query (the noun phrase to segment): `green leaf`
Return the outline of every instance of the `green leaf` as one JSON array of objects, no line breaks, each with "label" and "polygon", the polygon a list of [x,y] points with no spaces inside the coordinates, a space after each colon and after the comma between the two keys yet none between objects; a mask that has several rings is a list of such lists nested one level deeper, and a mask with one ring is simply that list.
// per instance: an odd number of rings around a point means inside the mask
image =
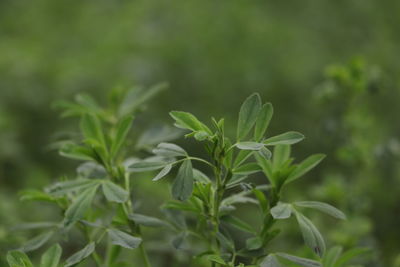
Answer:
[{"label": "green leaf", "polygon": [[300,133],[292,131],[291,131],[266,139],[263,143],[266,145],[272,146],[275,145],[291,145],[299,142],[303,140],[305,136]]},{"label": "green leaf", "polygon": [[10,267],[33,267],[33,264],[25,253],[21,251],[9,251],[7,254],[7,261]]},{"label": "green leaf", "polygon": [[97,103],[90,95],[86,94],[77,94],[75,97],[75,101],[78,103],[88,111],[94,112],[98,112],[102,110],[101,109],[99,105]]},{"label": "green leaf", "polygon": [[220,244],[220,245],[223,249],[227,249],[230,252],[234,252],[235,250],[235,246],[234,242],[231,238],[231,237],[226,236],[220,232],[217,232],[216,236]]},{"label": "green leaf", "polygon": [[185,231],[180,233],[172,240],[172,245],[173,245],[175,249],[182,249],[183,247],[184,242],[188,234]]},{"label": "green leaf", "polygon": [[269,206],[268,200],[267,199],[265,195],[262,191],[257,189],[254,189],[252,190],[258,201],[261,209],[263,213],[268,210]]},{"label": "green leaf", "polygon": [[257,163],[262,169],[263,172],[267,177],[271,183],[271,184],[275,186],[275,182],[273,178],[273,167],[271,161],[260,155],[256,154],[255,155],[255,156]]},{"label": "green leaf", "polygon": [[237,193],[225,198],[221,201],[221,207],[224,206],[230,206],[239,203],[250,203],[257,204],[258,202],[253,198],[251,198],[244,195],[248,192],[243,192],[241,193]]},{"label": "green leaf", "polygon": [[61,196],[69,193],[78,191],[86,189],[95,186],[98,182],[97,180],[85,179],[74,179],[76,180],[71,180],[63,182],[58,182],[46,188],[45,190],[52,195],[57,196]]},{"label": "green leaf", "polygon": [[94,252],[95,248],[95,244],[96,243],[92,242],[86,246],[81,250],[77,252],[68,258],[66,260],[64,267],[69,267],[75,265],[79,263],[88,257]]},{"label": "green leaf", "polygon": [[290,261],[299,265],[306,267],[322,267],[322,265],[318,262],[310,259],[304,258],[299,257],[291,255],[284,253],[276,253],[277,255]]},{"label": "green leaf", "polygon": [[241,186],[243,181],[247,179],[249,176],[245,174],[233,174],[232,178],[229,181],[226,186],[227,189],[230,189],[239,186]]},{"label": "green leaf", "polygon": [[183,157],[187,156],[187,154],[185,150],[179,146],[175,144],[169,143],[160,143],[153,151],[153,153],[163,157]]},{"label": "green leaf", "polygon": [[251,237],[246,240],[246,248],[249,250],[256,250],[261,248],[263,244],[263,242],[261,238],[259,237]]},{"label": "green leaf", "polygon": [[211,183],[207,183],[199,182],[195,180],[196,181],[195,184],[193,195],[195,196],[205,203],[205,204],[210,202],[210,195],[212,194],[211,189]]},{"label": "green leaf", "polygon": [[85,113],[94,112],[88,107],[86,107],[81,104],[65,101],[56,101],[55,103],[54,101],[53,107],[63,109],[65,110],[61,113],[61,117],[63,117],[80,116]]},{"label": "green leaf", "polygon": [[255,232],[252,226],[251,226],[247,223],[234,216],[230,216],[225,216],[221,218],[222,220],[230,225],[231,225],[237,229],[242,231],[245,232],[255,234]]},{"label": "green leaf", "polygon": [[123,203],[127,201],[129,197],[129,193],[124,189],[110,181],[106,181],[102,183],[102,189],[105,196],[108,201],[119,203]]},{"label": "green leaf", "polygon": [[157,218],[144,215],[136,213],[129,215],[129,219],[140,225],[151,227],[163,227],[167,225],[165,222]]},{"label": "green leaf", "polygon": [[174,140],[182,136],[182,130],[172,127],[164,125],[160,125],[162,126],[155,126],[150,128],[144,132],[142,134],[139,138],[136,143],[136,147],[140,149],[146,148],[148,149],[152,148],[158,144],[162,142]]},{"label": "green leaf", "polygon": [[60,148],[59,153],[61,156],[72,159],[79,160],[89,161],[92,160],[96,160],[96,157],[91,149],[81,146],[71,143],[66,143]]},{"label": "green leaf", "polygon": [[298,178],[302,176],[308,172],[320,163],[325,157],[325,155],[321,154],[316,154],[310,156],[303,161],[299,164],[296,167],[290,174],[286,182],[287,183],[297,179]]},{"label": "green leaf", "polygon": [[163,168],[169,163],[162,161],[156,161],[152,159],[150,160],[145,160],[137,162],[134,163],[129,166],[129,171],[134,172],[143,172],[155,170]]},{"label": "green leaf", "polygon": [[61,257],[62,251],[62,249],[58,243],[50,248],[43,254],[41,258],[40,267],[57,267],[59,263]]},{"label": "green leaf", "polygon": [[83,218],[86,212],[89,210],[96,192],[99,185],[97,184],[90,188],[86,189],[80,193],[76,199],[74,201],[71,206],[69,206],[65,213],[64,225],[68,225],[76,221]]},{"label": "green leaf", "polygon": [[168,83],[162,82],[148,88],[143,88],[135,87],[130,89],[126,94],[124,98],[122,103],[119,108],[118,113],[119,116],[125,116],[130,114],[141,108],[144,104],[144,103],[148,101],[155,96],[168,87]]},{"label": "green leaf", "polygon": [[262,147],[258,152],[261,156],[267,159],[271,159],[272,155],[272,153],[268,148],[264,147]]},{"label": "green leaf", "polygon": [[24,190],[19,193],[21,202],[22,201],[39,201],[52,202],[56,202],[56,198],[44,192],[36,190]]},{"label": "green leaf", "polygon": [[203,141],[210,137],[211,135],[205,131],[197,131],[196,133],[195,131],[194,138],[198,141]]},{"label": "green leaf", "polygon": [[289,159],[291,151],[291,149],[290,145],[278,145],[274,147],[273,160],[272,159],[273,169],[274,171],[278,171],[285,162]]},{"label": "green leaf", "polygon": [[340,256],[342,252],[342,247],[338,246],[335,246],[328,250],[323,259],[322,264],[325,267],[334,267],[336,262]]},{"label": "green leaf", "polygon": [[257,151],[263,148],[264,146],[264,144],[262,143],[252,142],[249,141],[245,142],[240,142],[236,144],[236,147],[242,150],[255,150]]},{"label": "green leaf", "polygon": [[314,201],[299,201],[294,203],[297,206],[302,207],[315,209],[325,213],[335,218],[344,220],[346,219],[346,215],[343,212],[336,208],[326,203]]},{"label": "green leaf", "polygon": [[112,244],[120,246],[126,248],[130,249],[134,249],[138,247],[141,244],[142,240],[141,238],[132,236],[124,232],[120,231],[116,229],[108,229],[108,234],[111,240]]},{"label": "green leaf", "polygon": [[259,165],[255,163],[248,163],[244,164],[239,167],[234,169],[233,172],[235,174],[249,175],[257,172],[261,171],[261,169]]},{"label": "green leaf", "polygon": [[194,181],[193,176],[193,172],[192,165],[190,160],[185,160],[181,165],[178,171],[177,177],[176,178],[172,186],[172,194],[175,199],[183,201],[188,199],[191,195],[192,194]]},{"label": "green leaf", "polygon": [[93,162],[84,162],[78,166],[77,171],[78,177],[82,178],[93,179],[97,182],[99,178],[100,179],[104,179],[108,178],[108,174],[105,168],[100,164]]},{"label": "green leaf", "polygon": [[32,223],[26,223],[18,224],[10,229],[18,231],[23,230],[42,229],[46,229],[53,228],[58,226],[58,223],[52,222],[34,222]]},{"label": "green leaf", "polygon": [[342,254],[338,260],[335,265],[335,267],[341,267],[348,262],[354,258],[358,256],[363,254],[370,253],[371,251],[371,249],[367,248],[354,248],[352,249],[351,249]]},{"label": "green leaf", "polygon": [[192,204],[187,202],[169,201],[164,206],[164,207],[169,209],[185,211],[192,212],[200,214],[201,212],[201,210],[197,209],[199,208],[192,205]]},{"label": "green leaf", "polygon": [[235,159],[234,164],[233,164],[235,168],[239,166],[243,163],[252,155],[253,151],[247,150],[240,150]]},{"label": "green leaf", "polygon": [[262,106],[262,107],[257,117],[257,119],[254,134],[254,138],[256,141],[260,141],[263,137],[268,127],[270,122],[273,115],[273,107],[271,103],[267,103]]},{"label": "green leaf", "polygon": [[207,258],[207,260],[220,264],[224,266],[226,265],[226,262],[218,255],[208,255]]},{"label": "green leaf", "polygon": [[237,129],[237,140],[241,140],[247,136],[247,135],[253,127],[256,121],[261,108],[261,100],[259,94],[255,93],[254,93],[247,98],[242,105],[239,114]]},{"label": "green leaf", "polygon": [[225,157],[223,159],[223,164],[227,169],[231,169],[232,167],[234,152],[236,152],[232,149],[229,149],[231,146],[232,145],[229,139],[227,137],[225,140],[225,145],[228,149],[225,153]]},{"label": "green leaf", "polygon": [[169,164],[165,166],[156,176],[156,177],[153,178],[152,181],[157,181],[161,179],[167,175],[171,170],[172,168],[172,164]]},{"label": "green leaf", "polygon": [[178,111],[173,111],[169,113],[171,114],[170,115],[175,121],[175,125],[179,128],[191,130],[194,132],[205,132],[210,135],[212,135],[212,133],[210,129],[196,118],[195,116],[190,113],[186,112]]},{"label": "green leaf", "polygon": [[24,252],[28,252],[33,251],[38,249],[48,242],[51,237],[52,237],[54,232],[52,231],[51,231],[39,235],[27,241],[20,249],[21,250]]},{"label": "green leaf", "polygon": [[274,219],[286,219],[290,217],[292,212],[292,206],[289,204],[280,202],[270,210],[271,214],[272,215]]},{"label": "green leaf", "polygon": [[116,155],[124,143],[128,134],[132,124],[133,118],[132,116],[126,116],[125,118],[121,119],[118,123],[116,127],[116,133],[113,139],[111,147],[111,155],[114,156]]},{"label": "green leaf", "polygon": [[97,116],[96,116],[92,114],[84,114],[82,117],[80,126],[85,138],[88,140],[95,140],[101,144],[105,146],[105,138],[102,129],[101,123]]},{"label": "green leaf", "polygon": [[260,265],[260,267],[282,267],[282,266],[277,259],[275,255],[273,255],[271,254],[264,258]]},{"label": "green leaf", "polygon": [[309,246],[315,253],[321,257],[322,257],[325,251],[326,246],[324,240],[322,236],[318,230],[310,220],[300,213],[296,211],[296,217],[305,242],[307,246]]},{"label": "green leaf", "polygon": [[210,178],[205,174],[197,169],[193,169],[193,176],[195,181],[201,182],[206,184],[211,182]]}]

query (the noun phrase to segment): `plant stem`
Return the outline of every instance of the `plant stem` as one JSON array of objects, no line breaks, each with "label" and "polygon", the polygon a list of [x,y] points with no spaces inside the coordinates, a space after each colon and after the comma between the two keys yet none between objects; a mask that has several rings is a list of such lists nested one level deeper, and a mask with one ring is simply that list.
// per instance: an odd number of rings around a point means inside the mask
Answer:
[{"label": "plant stem", "polygon": [[151,267],[151,264],[149,260],[148,255],[144,247],[143,243],[141,243],[139,247],[141,255],[142,255],[143,260],[146,267]]},{"label": "plant stem", "polygon": [[[131,200],[130,195],[130,191],[129,174],[126,174],[124,178],[125,182],[124,187],[125,185],[125,189],[129,192],[129,197],[127,202],[126,205],[122,204],[124,212],[129,224],[129,228],[130,228],[132,234],[137,234],[141,235],[141,229],[139,225],[137,225],[129,219],[129,211],[133,212],[133,209]],[[139,247],[141,256],[146,267],[151,267],[151,263],[150,262],[146,251],[142,240],[142,242]]]},{"label": "plant stem", "polygon": [[98,252],[93,252],[92,254],[92,258],[95,260],[96,264],[100,267],[102,266],[101,258],[100,257],[97,253]]},{"label": "plant stem", "polygon": [[[141,229],[139,225],[137,225],[129,219],[129,213],[127,213],[127,209],[125,205],[122,204],[125,215],[128,221],[129,227],[131,234],[137,234],[141,236]],[[141,256],[146,267],[150,267],[152,266],[150,262],[146,251],[143,244],[143,240],[139,247]]]},{"label": "plant stem", "polygon": [[[268,210],[266,215],[264,219],[264,222],[261,233],[262,239],[265,240],[268,235],[269,231],[276,221]],[[280,196],[279,191],[278,193],[275,187],[271,188],[271,196],[270,200],[269,209],[273,207],[279,202]],[[254,264],[258,261],[260,257],[255,257],[252,262]],[[264,246],[265,247],[271,239],[264,241],[263,247]]]},{"label": "plant stem", "polygon": [[188,159],[195,160],[203,163],[213,168],[215,168],[215,166],[207,161],[203,159],[195,157],[188,157]]},{"label": "plant stem", "polygon": [[[132,202],[131,199],[130,180],[129,173],[120,174],[122,173],[120,173],[116,176],[112,169],[113,168],[106,168],[107,171],[110,176],[110,177],[114,178],[114,180],[122,182],[121,186],[122,185],[124,189],[128,192],[128,198],[127,202],[119,204],[121,205],[121,206],[127,221],[128,221],[128,224],[130,231],[131,234],[141,236],[141,230],[139,225],[138,225],[129,218],[130,213],[133,212]],[[151,267],[151,263],[150,262],[146,251],[143,245],[143,243],[141,243],[139,247],[141,256],[146,267]]]},{"label": "plant stem", "polygon": [[[97,263],[95,264],[99,267],[102,267],[103,265],[101,257],[98,255],[96,251],[94,251],[91,255],[92,259]],[[82,223],[79,224],[81,230],[86,238],[88,242],[92,242],[92,240],[86,226]]]},{"label": "plant stem", "polygon": [[[220,244],[217,236],[219,231],[219,223],[220,225],[219,217],[219,213],[220,205],[224,192],[224,187],[221,175],[221,164],[218,163],[222,161],[217,161],[216,167],[215,165],[214,168],[215,181],[216,181],[213,194],[212,208],[211,213],[212,223],[214,227],[212,235],[214,240],[215,246],[215,251],[217,255],[220,255]],[[213,261],[211,267],[218,266],[219,266],[219,264],[214,262]]]},{"label": "plant stem", "polygon": [[220,192],[219,194],[221,183],[220,171],[219,167],[216,167],[215,169],[216,187],[214,191],[214,195],[213,212],[214,235],[216,245],[218,250],[219,250],[219,243],[217,239],[217,234],[219,230],[219,216],[220,196]]}]

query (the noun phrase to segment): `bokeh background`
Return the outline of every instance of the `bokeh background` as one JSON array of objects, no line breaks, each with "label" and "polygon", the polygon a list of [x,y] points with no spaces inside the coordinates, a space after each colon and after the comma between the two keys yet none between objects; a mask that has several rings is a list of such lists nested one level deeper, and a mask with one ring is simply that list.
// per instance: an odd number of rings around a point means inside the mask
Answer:
[{"label": "bokeh background", "polygon": [[[161,123],[172,124],[167,112],[174,109],[190,111],[206,122],[211,115],[226,118],[229,129],[233,133],[239,107],[244,98],[252,92],[258,92],[275,106],[275,115],[270,128],[270,135],[289,130],[296,130],[306,134],[306,140],[294,148],[294,155],[300,159],[311,153],[324,153],[329,156],[308,178],[291,190],[288,199],[318,199],[337,205],[348,214],[349,220],[342,224],[315,217],[330,245],[340,244],[346,247],[365,246],[373,249],[373,255],[367,259],[364,266],[400,266],[400,127],[399,48],[400,2],[395,0],[279,1],[236,1],[96,0],[78,1],[56,0],[1,0],[0,8],[0,256],[29,237],[25,234],[15,232],[9,228],[23,221],[36,221],[54,216],[48,207],[19,201],[18,191],[28,188],[39,189],[64,173],[73,173],[75,164],[58,156],[49,146],[62,130],[76,127],[76,121],[60,119],[59,112],[51,108],[53,101],[72,98],[76,93],[85,92],[102,101],[113,86],[151,85],[166,80],[170,88],[151,101],[136,125],[137,132]],[[157,191],[157,185],[145,182],[144,195]],[[187,141],[186,145],[196,152],[200,148]],[[154,200],[148,209],[155,209],[158,202]],[[157,193],[161,201],[170,196]],[[300,237],[293,233],[296,243]]]}]

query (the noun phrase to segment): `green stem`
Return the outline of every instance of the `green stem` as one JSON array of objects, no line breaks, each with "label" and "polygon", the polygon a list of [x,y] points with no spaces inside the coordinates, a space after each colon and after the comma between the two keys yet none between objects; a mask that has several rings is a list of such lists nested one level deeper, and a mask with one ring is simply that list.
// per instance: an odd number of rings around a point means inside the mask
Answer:
[{"label": "green stem", "polygon": [[142,255],[143,260],[146,267],[151,267],[151,264],[149,260],[148,255],[144,247],[143,242],[139,247],[141,255]]},{"label": "green stem", "polygon": [[[134,235],[140,235],[141,237],[141,231],[140,226],[135,223],[131,220],[129,218],[130,213],[133,212],[132,201],[131,202],[130,180],[129,173],[121,174],[122,173],[115,174],[112,168],[107,168],[107,166],[105,166],[108,173],[114,180],[118,181],[122,181],[124,189],[129,193],[127,202],[119,204],[121,205],[121,206],[127,221],[128,221],[128,225],[130,230],[130,233]],[[146,267],[151,267],[150,261],[149,260],[145,249],[142,242],[140,246],[140,253],[142,257]]]},{"label": "green stem", "polygon": [[[123,205],[124,209],[123,208],[126,217],[128,221],[129,227],[131,234],[137,234],[141,236],[141,229],[139,225],[137,225],[128,218],[129,213],[127,213],[127,210],[125,205]],[[141,256],[146,267],[150,267],[152,266],[150,262],[146,251],[143,244],[143,240],[139,247]]]},{"label": "green stem", "polygon": [[[82,222],[81,224],[80,222],[79,227],[83,233],[86,238],[88,242],[92,242],[92,238],[91,238],[86,226]],[[96,263],[96,264],[98,267],[102,267],[103,265],[101,257],[98,255],[96,251],[94,251],[91,255],[91,256]]]},{"label": "green stem", "polygon": [[175,165],[176,164],[177,164],[186,160],[193,160],[201,162],[209,166],[214,169],[215,167],[214,165],[210,163],[203,159],[195,157],[188,156],[186,157],[181,159],[173,162],[169,164]]},{"label": "green stem", "polygon": [[[214,226],[212,234],[213,238],[213,242],[215,245],[215,253],[220,256],[220,246],[219,241],[217,237],[217,235],[219,231],[219,223],[220,225],[219,217],[219,213],[220,205],[223,195],[224,191],[223,180],[222,182],[221,171],[221,166],[220,164],[216,164],[214,168],[215,181],[216,181],[214,190],[213,194],[212,209],[212,215],[211,213],[212,222],[213,226]],[[211,266],[218,266],[220,265],[213,262]]]},{"label": "green stem", "polygon": [[203,159],[195,157],[188,157],[188,159],[195,160],[203,163],[211,167],[211,168],[215,168],[215,166],[207,161]]},{"label": "green stem", "polygon": [[[266,239],[269,233],[269,232],[276,221],[268,210],[264,220],[264,222],[261,233],[262,239],[265,240],[263,246],[265,247],[271,239]],[[271,192],[271,196],[270,200],[269,209],[273,207],[279,202],[280,198],[280,193],[273,187],[270,192]],[[260,258],[261,257],[255,257],[252,262],[253,263],[255,264]]]},{"label": "green stem", "polygon": [[235,264],[236,256],[236,252],[233,252],[232,259],[231,260],[231,264],[235,265],[233,264]]},{"label": "green stem", "polygon": [[93,252],[92,254],[92,258],[94,259],[96,263],[99,267],[103,266],[102,263],[101,259],[97,252]]},{"label": "green stem", "polygon": [[[128,221],[130,230],[132,234],[137,234],[141,235],[141,230],[140,226],[129,220],[129,213],[134,211],[133,210],[132,203],[130,197],[130,191],[129,174],[126,174],[124,178],[125,182],[125,189],[129,192],[129,196],[128,200],[125,206],[123,202],[122,205],[126,217]],[[142,258],[145,265],[145,267],[151,267],[151,264],[144,246],[142,241],[139,247]]]}]

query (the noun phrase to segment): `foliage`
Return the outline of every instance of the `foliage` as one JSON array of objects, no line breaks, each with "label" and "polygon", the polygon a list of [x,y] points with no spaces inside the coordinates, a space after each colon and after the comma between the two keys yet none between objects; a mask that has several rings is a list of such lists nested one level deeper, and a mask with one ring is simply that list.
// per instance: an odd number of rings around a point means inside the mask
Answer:
[{"label": "foliage", "polygon": [[[145,117],[135,117],[135,128],[127,142],[136,140],[136,135],[148,126],[167,120],[166,110],[175,109],[190,111],[202,120],[212,114],[230,121],[234,119],[240,100],[254,88],[273,102],[280,116],[269,128],[270,136],[281,132],[290,125],[308,137],[293,150],[296,158],[301,159],[316,151],[322,151],[329,156],[324,163],[308,175],[308,179],[298,181],[302,186],[289,186],[284,199],[317,199],[333,204],[346,212],[349,223],[340,223],[306,214],[333,243],[349,248],[359,245],[373,247],[378,259],[369,266],[393,266],[399,251],[398,213],[399,193],[399,142],[400,130],[398,121],[400,92],[397,72],[399,61],[395,58],[400,37],[397,32],[399,1],[372,1],[248,1],[83,1],[72,4],[67,0],[5,1],[0,2],[0,185],[0,254],[35,235],[38,229],[15,233],[12,229],[20,221],[58,221],[61,215],[44,202],[39,206],[26,202],[18,203],[18,191],[27,188],[41,188],[63,174],[73,178],[73,161],[66,161],[47,149],[55,131],[69,131],[73,126],[73,120],[59,120],[56,112],[49,111],[49,104],[56,99],[67,99],[78,93],[91,93],[102,101],[115,81],[123,86],[138,83],[148,85],[157,80],[169,80],[172,89],[153,102]],[[156,193],[139,211],[145,214],[159,215],[154,207],[166,197],[167,186],[151,183],[147,174],[136,173],[134,183],[138,184],[135,196]],[[273,247],[291,246],[292,251],[298,244],[298,230],[288,224],[284,245],[277,239]],[[194,155],[203,155],[199,145],[183,140],[178,143]],[[70,240],[65,256],[82,247],[82,242],[75,234]],[[252,222],[257,220],[256,212],[247,206],[237,210]],[[236,136],[235,123],[228,123],[225,130],[229,136]],[[362,55],[366,64],[358,62],[345,63],[350,57]],[[164,251],[162,260],[168,265],[169,252]],[[322,78],[321,70],[335,62]],[[295,255],[308,256],[300,248]],[[326,88],[328,95],[318,98]],[[168,177],[159,182],[167,185]],[[256,173],[253,179],[258,181],[260,175]],[[161,128],[168,135],[168,128]],[[1,258],[0,265],[7,265]]]},{"label": "foliage", "polygon": [[[181,232],[193,233],[196,238],[205,242],[206,249],[199,252],[198,256],[205,257],[215,266],[250,266],[257,264],[272,266],[268,263],[259,263],[268,252],[268,244],[279,234],[280,230],[273,227],[277,220],[288,219],[293,213],[297,220],[305,242],[318,257],[322,258],[325,253],[325,243],[319,231],[309,219],[303,215],[297,207],[305,207],[317,209],[340,219],[345,219],[345,215],[340,211],[326,203],[307,201],[288,203],[280,202],[282,194],[287,185],[304,175],[314,167],[323,159],[324,155],[318,154],[311,156],[296,165],[290,156],[291,146],[305,138],[302,134],[295,132],[288,132],[265,139],[265,134],[273,112],[271,103],[262,104],[259,94],[253,94],[246,99],[240,109],[237,127],[237,135],[233,142],[225,133],[225,123],[224,119],[217,120],[212,117],[213,131],[193,115],[186,112],[174,111],[169,114],[175,121],[175,126],[191,131],[185,136],[194,137],[198,142],[203,142],[210,160],[193,157],[181,152],[180,158],[171,163],[172,159],[165,161],[165,165],[181,165],[172,187],[172,196],[179,201],[187,200],[184,203],[173,201],[166,204],[166,208],[175,209],[189,213],[196,224],[180,229]],[[259,229],[255,229],[240,218],[233,215],[237,205],[244,203],[258,204],[263,221]],[[191,161],[198,161],[204,163],[210,168],[211,178],[203,174],[200,179],[196,179]],[[268,181],[266,185],[255,186],[247,182],[249,176],[259,171],[263,172]],[[244,247],[239,247],[233,238],[232,228],[250,234],[246,240]],[[313,262],[314,266],[319,266],[319,261],[303,260]],[[160,156],[157,149],[154,154]],[[290,256],[292,260],[298,258]],[[274,147],[272,153],[270,147]],[[253,194],[255,198],[248,196]]]},{"label": "foliage", "polygon": [[[387,210],[394,210],[395,197],[399,183],[396,165],[399,155],[397,135],[395,130],[385,122],[391,100],[396,94],[395,86],[381,68],[358,57],[351,60],[345,64],[335,64],[326,68],[324,81],[316,87],[314,97],[315,107],[321,110],[320,116],[325,121],[317,127],[316,134],[326,136],[326,145],[322,145],[331,155],[331,165],[324,170],[325,183],[315,186],[311,191],[311,195],[336,204],[353,215],[349,217],[349,224],[339,227],[330,234],[333,239],[346,247],[351,247],[358,243],[373,247],[380,247],[383,258],[390,259],[389,253],[395,255],[397,235],[393,232],[388,236],[389,224],[385,222],[397,223]],[[377,103],[387,102],[387,109]],[[376,259],[374,265],[379,265],[382,260]],[[388,261],[387,265],[393,265],[393,261]],[[381,183],[384,176],[385,182]]]},{"label": "foliage", "polygon": [[[37,191],[24,191],[20,197],[24,200],[49,202],[58,206],[64,217],[61,222],[38,222],[24,225],[24,228],[43,228],[45,232],[31,239],[15,252],[9,252],[9,262],[11,266],[24,266],[27,257],[23,253],[37,250],[53,239],[59,239],[63,236],[73,231],[73,228],[79,229],[86,238],[87,245],[82,249],[65,260],[64,266],[73,266],[90,256],[100,267],[103,263],[112,266],[119,253],[118,246],[130,249],[139,248],[142,254],[144,264],[148,266],[148,258],[142,243],[140,226],[132,215],[133,211],[131,194],[129,166],[136,158],[125,158],[127,138],[131,128],[133,119],[142,104],[166,85],[158,85],[143,91],[115,89],[109,94],[109,104],[108,108],[102,108],[89,95],[78,95],[75,102],[60,102],[56,105],[64,109],[63,116],[79,116],[81,133],[76,139],[61,141],[55,145],[60,147],[60,154],[65,157],[83,162],[77,167],[77,176],[72,179],[64,177],[60,181],[46,187],[43,192]],[[96,247],[101,245],[104,238],[109,244],[105,258],[96,251]],[[59,252],[50,251],[44,255],[52,254],[59,259]],[[104,206],[95,210],[94,205]],[[147,141],[141,137],[142,142]],[[53,266],[59,266],[56,262]]]},{"label": "foliage", "polygon": [[[161,142],[152,150],[153,156],[144,159],[126,158],[124,153],[133,115],[142,102],[127,98],[131,91],[114,90],[110,93],[110,107],[104,110],[89,96],[78,96],[75,103],[63,102],[57,104],[65,109],[63,116],[80,116],[81,135],[79,139],[60,142],[60,155],[84,162],[78,166],[76,178],[61,181],[46,187],[44,192],[28,191],[23,194],[24,199],[46,201],[56,204],[64,214],[62,221],[53,223],[34,223],[29,226],[47,230],[30,240],[18,250],[9,252],[7,258],[10,266],[33,266],[25,252],[35,251],[54,238],[71,233],[72,229],[79,229],[86,238],[86,245],[65,260],[64,266],[73,266],[91,257],[98,266],[120,266],[122,249],[139,249],[144,266],[152,266],[144,245],[147,239],[142,233],[142,227],[160,227],[165,231],[176,234],[171,244],[177,249],[185,248],[186,252],[215,266],[259,266],[274,267],[281,265],[279,258],[304,266],[325,266],[336,267],[345,266],[350,259],[366,251],[362,250],[348,251],[341,256],[341,247],[334,247],[327,251],[324,238],[312,221],[302,213],[302,208],[315,209],[338,219],[347,219],[342,212],[329,204],[315,201],[303,201],[283,202],[283,194],[289,185],[309,172],[320,163],[325,156],[321,154],[312,155],[297,164],[291,156],[291,146],[303,140],[303,134],[292,131],[270,137],[265,137],[273,112],[271,103],[262,104],[259,94],[253,94],[244,101],[239,112],[236,138],[232,139],[225,134],[225,120],[212,118],[212,127],[208,127],[189,112],[174,111],[169,112],[177,127],[190,131],[184,135],[204,144],[208,158],[193,157],[183,148],[173,143]],[[162,219],[136,213],[133,204],[131,177],[135,173],[159,170],[153,181],[157,182],[171,172],[175,166],[179,167],[171,188],[171,194],[175,200],[166,202],[162,207],[168,218]],[[279,252],[270,253],[270,243],[282,232],[276,226],[280,220],[288,219],[294,215],[305,243],[315,255],[313,259],[299,257]],[[262,223],[255,228],[234,213],[237,207],[244,204],[258,206]],[[41,266],[58,266],[62,248],[57,245],[50,248],[42,257]],[[258,172],[262,172],[267,182],[259,185],[250,182],[249,177]],[[152,91],[158,91],[160,87],[155,87],[135,96],[143,100],[152,95]],[[206,174],[192,166],[195,162],[203,164],[210,169]],[[241,242],[235,237],[239,231],[245,233],[245,239]],[[102,247],[106,247],[106,254],[98,253]]]}]

